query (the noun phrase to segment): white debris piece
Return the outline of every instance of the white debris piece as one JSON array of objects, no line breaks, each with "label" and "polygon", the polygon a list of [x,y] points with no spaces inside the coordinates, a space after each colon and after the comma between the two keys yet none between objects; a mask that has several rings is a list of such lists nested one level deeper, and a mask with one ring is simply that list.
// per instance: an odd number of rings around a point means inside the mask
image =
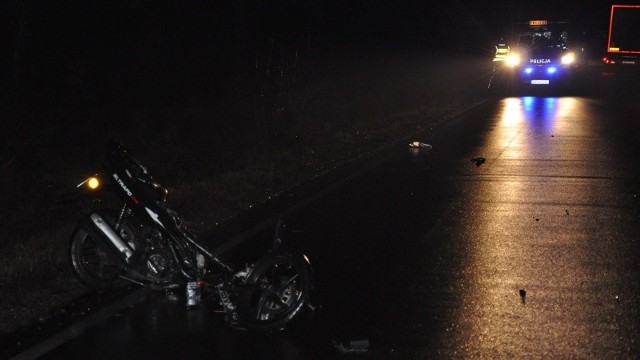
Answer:
[{"label": "white debris piece", "polygon": [[432,145],[417,141],[414,141],[408,145],[413,148],[428,149],[428,150],[432,149]]}]

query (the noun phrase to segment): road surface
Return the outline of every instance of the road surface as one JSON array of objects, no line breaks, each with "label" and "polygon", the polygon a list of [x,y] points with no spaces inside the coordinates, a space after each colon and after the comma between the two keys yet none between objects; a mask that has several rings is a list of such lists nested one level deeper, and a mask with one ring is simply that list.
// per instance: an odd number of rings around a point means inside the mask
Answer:
[{"label": "road surface", "polygon": [[433,146],[431,150],[412,149],[403,143],[348,180],[344,180],[287,217],[290,228],[302,229],[301,245],[314,261],[317,309],[283,333],[261,334],[229,330],[211,305],[186,311],[180,294],[148,294],[139,305],[125,307],[114,316],[78,330],[78,334],[45,354],[42,358],[142,359],[180,358],[235,359],[325,359],[357,357],[378,359],[469,358],[632,358],[640,354],[640,211],[640,162],[634,121],[638,114],[608,97],[538,95],[501,98],[415,139]]}]

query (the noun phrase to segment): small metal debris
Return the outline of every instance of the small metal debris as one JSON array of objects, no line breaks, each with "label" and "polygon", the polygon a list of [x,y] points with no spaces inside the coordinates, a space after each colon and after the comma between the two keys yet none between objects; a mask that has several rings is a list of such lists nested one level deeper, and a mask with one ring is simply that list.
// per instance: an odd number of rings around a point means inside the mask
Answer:
[{"label": "small metal debris", "polygon": [[482,157],[475,157],[477,158],[472,158],[470,161],[472,162],[478,167],[485,163],[486,161],[486,159]]},{"label": "small metal debris", "polygon": [[417,141],[414,141],[408,145],[412,148],[417,148],[429,150],[432,149],[432,145]]},{"label": "small metal debris", "polygon": [[352,340],[347,344],[337,341],[333,341],[333,346],[339,351],[344,354],[351,353],[364,353],[368,351],[370,345],[369,340]]}]

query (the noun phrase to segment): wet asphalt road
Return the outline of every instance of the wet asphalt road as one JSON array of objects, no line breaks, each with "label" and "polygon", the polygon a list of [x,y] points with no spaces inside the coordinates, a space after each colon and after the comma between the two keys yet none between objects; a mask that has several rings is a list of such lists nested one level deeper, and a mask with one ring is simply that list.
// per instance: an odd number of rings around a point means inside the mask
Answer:
[{"label": "wet asphalt road", "polygon": [[[144,359],[194,358],[227,359],[439,358],[474,357],[499,358],[634,358],[640,354],[640,217],[639,146],[632,120],[639,117],[605,98],[539,95],[503,98],[416,139],[434,146],[432,151],[413,151],[403,144],[379,162],[287,218],[290,227],[305,230],[300,236],[302,246],[312,259],[315,271],[317,310],[285,332],[264,334],[228,330],[212,305],[186,311],[180,295],[151,294],[141,305],[128,307],[46,354],[43,358]],[[335,344],[364,339],[369,345],[367,352],[343,354]]]}]

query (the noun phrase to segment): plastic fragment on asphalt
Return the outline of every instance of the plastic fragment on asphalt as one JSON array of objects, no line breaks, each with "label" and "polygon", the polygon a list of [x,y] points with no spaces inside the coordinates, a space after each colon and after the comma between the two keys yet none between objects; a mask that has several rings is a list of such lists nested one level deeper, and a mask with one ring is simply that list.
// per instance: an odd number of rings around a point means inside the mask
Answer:
[{"label": "plastic fragment on asphalt", "polygon": [[519,294],[521,298],[523,305],[526,301],[526,295],[527,293],[525,289],[523,288],[519,290]]},{"label": "plastic fragment on asphalt", "polygon": [[333,341],[334,347],[339,351],[344,354],[351,353],[366,353],[369,349],[369,340],[356,340],[350,341],[346,346],[343,342]]},{"label": "plastic fragment on asphalt", "polygon": [[472,158],[470,161],[472,162],[478,167],[485,163],[486,161],[486,159],[482,157],[475,157],[477,158]]},{"label": "plastic fragment on asphalt", "polygon": [[418,141],[414,141],[410,143],[409,146],[413,148],[428,149],[432,149],[432,145],[424,143]]}]

